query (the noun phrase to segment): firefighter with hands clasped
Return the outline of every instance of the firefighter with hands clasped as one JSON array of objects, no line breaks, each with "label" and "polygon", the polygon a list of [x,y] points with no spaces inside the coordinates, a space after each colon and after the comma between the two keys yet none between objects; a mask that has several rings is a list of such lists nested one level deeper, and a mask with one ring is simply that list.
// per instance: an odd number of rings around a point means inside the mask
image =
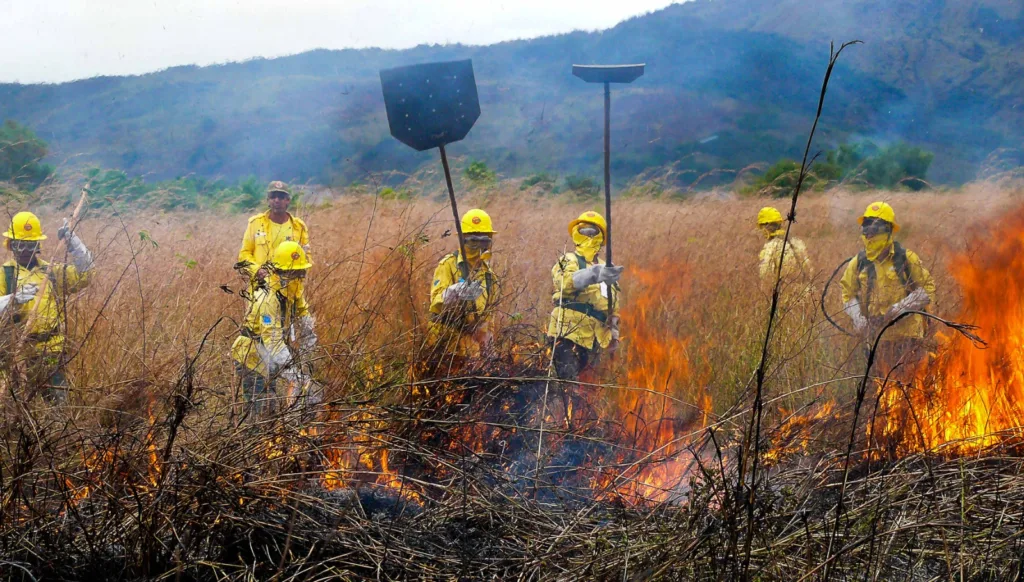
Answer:
[{"label": "firefighter with hands clasped", "polygon": [[[918,255],[894,240],[894,234],[900,230],[893,208],[889,204],[880,201],[871,203],[859,219],[861,225],[863,249],[850,260],[841,281],[844,310],[852,322],[855,332],[871,343],[884,326],[905,312],[923,310],[935,300],[935,283]],[[909,363],[921,356],[926,327],[924,316],[915,314],[903,318],[889,329],[882,337],[878,356],[881,364],[890,366],[900,363]]]},{"label": "firefighter with hands clasped", "polygon": [[13,253],[13,258],[4,263],[0,277],[0,324],[4,330],[4,358],[23,358],[29,389],[42,388],[44,397],[52,401],[63,403],[68,399],[68,386],[65,369],[66,363],[66,305],[61,304],[63,299],[87,286],[93,262],[93,256],[78,236],[73,233],[67,219],[57,231],[58,239],[66,241],[70,264],[49,263],[41,259],[42,243],[48,237],[43,234],[39,219],[31,212],[20,212],[14,215],[8,230],[3,233],[6,247]]}]

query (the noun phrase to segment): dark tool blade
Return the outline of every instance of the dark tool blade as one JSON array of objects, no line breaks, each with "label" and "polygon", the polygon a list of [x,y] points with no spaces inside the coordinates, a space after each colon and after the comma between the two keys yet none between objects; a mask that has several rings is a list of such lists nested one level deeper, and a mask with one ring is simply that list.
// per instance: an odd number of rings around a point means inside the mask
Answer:
[{"label": "dark tool blade", "polygon": [[420,64],[384,70],[380,72],[383,93],[391,134],[401,142],[417,150],[422,151],[462,140],[468,133],[480,115],[478,95],[471,60]]},{"label": "dark tool blade", "polygon": [[625,65],[573,65],[572,71],[573,75],[589,83],[630,83],[644,74],[645,64],[629,64]]}]

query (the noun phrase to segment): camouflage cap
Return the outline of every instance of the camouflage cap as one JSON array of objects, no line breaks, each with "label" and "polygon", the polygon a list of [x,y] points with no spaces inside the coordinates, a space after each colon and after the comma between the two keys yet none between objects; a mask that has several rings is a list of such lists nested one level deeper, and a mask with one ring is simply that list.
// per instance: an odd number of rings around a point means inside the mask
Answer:
[{"label": "camouflage cap", "polygon": [[269,183],[267,190],[268,195],[275,192],[281,192],[286,194],[291,198],[291,193],[288,187],[284,182],[280,181],[273,181]]}]

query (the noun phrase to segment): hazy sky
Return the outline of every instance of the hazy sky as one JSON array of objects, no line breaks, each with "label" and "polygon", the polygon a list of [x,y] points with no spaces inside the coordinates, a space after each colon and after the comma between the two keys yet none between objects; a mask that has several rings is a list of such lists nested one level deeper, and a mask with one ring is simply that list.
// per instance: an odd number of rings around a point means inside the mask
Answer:
[{"label": "hazy sky", "polygon": [[423,43],[453,43],[482,44],[580,29],[590,30],[610,27],[624,19],[672,4],[669,0],[290,0],[0,0],[0,81],[51,82],[106,75],[143,73],[181,64],[207,64],[297,53],[316,48],[379,47],[404,48]]}]

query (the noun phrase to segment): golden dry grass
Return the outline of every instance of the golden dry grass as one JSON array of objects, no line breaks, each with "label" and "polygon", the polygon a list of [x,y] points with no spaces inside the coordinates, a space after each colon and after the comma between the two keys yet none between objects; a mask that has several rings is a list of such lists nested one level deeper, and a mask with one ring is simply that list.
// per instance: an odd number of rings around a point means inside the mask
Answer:
[{"label": "golden dry grass", "polygon": [[[729,494],[735,451],[749,417],[750,389],[767,320],[768,292],[757,276],[757,253],[764,241],[752,225],[758,208],[773,201],[714,193],[684,200],[633,198],[615,200],[615,262],[628,266],[623,282],[623,347],[597,378],[608,383],[590,403],[608,428],[596,433],[627,455],[598,454],[581,467],[603,485],[597,501],[688,497],[687,503],[653,521],[645,511],[609,515],[601,504],[573,516],[574,505],[532,504],[549,476],[535,459],[514,470],[505,463],[497,472],[537,480],[529,493],[484,484],[473,446],[432,448],[409,434],[442,430],[400,406],[421,346],[431,272],[440,257],[456,248],[445,198],[433,192],[412,201],[384,201],[363,192],[347,192],[297,211],[311,227],[314,264],[307,287],[323,348],[316,364],[333,405],[325,419],[301,429],[287,421],[238,426],[239,398],[228,353],[244,309],[236,291],[244,285],[232,269],[247,217],[196,213],[89,212],[78,231],[98,259],[92,286],[69,302],[69,334],[75,347],[72,405],[56,412],[39,402],[10,413],[2,465],[15,478],[4,482],[3,512],[24,525],[0,529],[22,558],[62,543],[51,530],[76,541],[78,557],[93,568],[107,559],[126,560],[133,575],[181,570],[188,556],[213,556],[214,540],[266,535],[267,545],[252,550],[285,557],[278,544],[294,535],[311,553],[317,544],[364,543],[341,565],[315,566],[365,574],[392,552],[391,574],[400,578],[428,559],[437,578],[472,560],[450,548],[416,549],[461,512],[501,530],[487,534],[508,563],[482,561],[496,576],[549,565],[555,554],[532,554],[532,536],[571,557],[564,572],[614,575],[637,559],[660,572],[679,535],[693,542],[693,572],[718,572],[713,554],[701,554],[700,543],[724,544],[725,534],[699,524],[739,518]],[[776,495],[776,480],[795,483],[802,495],[780,504],[776,516],[784,523],[820,509],[831,464],[812,470],[802,459],[836,458],[845,434],[794,416],[836,399],[835,410],[847,413],[863,358],[858,344],[829,327],[812,304],[788,305],[771,346],[766,437],[782,454],[769,455],[772,482],[761,477],[762,499]],[[835,266],[860,249],[856,217],[871,200],[886,199],[897,209],[903,243],[920,254],[939,285],[938,315],[956,316],[960,299],[946,264],[980,228],[1023,201],[1020,188],[979,184],[955,192],[909,193],[831,191],[802,198],[793,234],[807,242],[819,292]],[[544,358],[541,340],[550,308],[550,266],[570,245],[566,224],[585,209],[602,210],[600,201],[537,197],[509,182],[465,196],[461,210],[479,206],[491,213],[498,231],[493,265],[504,284],[498,325],[523,349]],[[342,501],[323,502],[324,489],[306,489],[309,482],[330,485],[333,479],[354,490],[361,482],[429,493],[433,503],[422,517],[401,515],[405,537]],[[812,571],[824,553],[821,534],[794,526],[783,544],[770,542],[772,519],[765,519],[756,562],[772,569],[771,579]],[[231,564],[191,565],[187,571],[228,578],[246,575],[251,564],[301,578],[303,560],[293,556],[295,570],[240,550]],[[445,437],[467,445],[501,433],[486,423],[460,424],[457,414]],[[399,478],[395,458],[436,460],[432,484]],[[852,520],[873,514],[874,499],[850,492]],[[923,523],[949,520],[947,508],[907,514]],[[61,214],[45,208],[40,214],[51,235]],[[906,482],[894,479],[886,496],[908,495]],[[706,443],[713,432],[724,450],[717,456]],[[587,549],[597,538],[613,540],[600,552]],[[469,530],[451,535],[460,544],[476,535]],[[549,440],[569,437],[551,425]],[[914,488],[937,486],[915,476]],[[180,540],[179,527],[195,534]]]},{"label": "golden dry grass", "polygon": [[[71,334],[83,351],[73,362],[73,375],[83,403],[96,403],[138,380],[164,386],[216,321],[227,318],[212,334],[203,353],[204,382],[226,395],[230,394],[231,366],[227,353],[243,311],[242,299],[221,290],[223,284],[237,291],[242,283],[232,269],[247,216],[214,216],[196,213],[147,214],[128,210],[121,214],[89,212],[79,231],[98,259],[92,286],[72,302]],[[751,224],[758,208],[774,202],[785,212],[784,201],[708,196],[686,200],[621,199],[614,206],[615,262],[652,274],[679,289],[672,304],[651,297],[660,311],[655,317],[665,334],[687,340],[691,363],[711,392],[718,410],[728,406],[752,371],[765,322],[768,294],[757,278],[756,256],[763,241]],[[455,248],[447,203],[424,197],[411,201],[385,201],[343,194],[330,202],[297,210],[311,228],[315,266],[306,285],[320,336],[335,356],[361,365],[382,364],[375,350],[410,354],[420,342],[432,269],[440,257]],[[939,285],[938,314],[955,315],[959,301],[956,286],[944,267],[952,254],[962,249],[970,231],[1020,202],[1018,190],[981,185],[947,193],[832,192],[804,196],[792,234],[805,241],[815,268],[818,290],[836,265],[858,251],[857,215],[870,200],[885,199],[894,205],[903,228],[898,238],[921,255]],[[504,284],[501,321],[545,328],[550,304],[550,269],[556,257],[571,246],[565,224],[585,209],[603,210],[601,201],[534,197],[508,184],[464,197],[460,208],[483,207],[493,216],[497,233],[493,265]],[[778,377],[795,382],[822,381],[836,375],[835,367],[848,359],[852,347],[816,315],[799,314],[803,323],[784,329],[801,335],[780,345],[783,352],[810,347],[813,357],[796,376],[777,369]],[[636,301],[634,281],[624,278],[624,306]],[[52,233],[60,215],[43,210],[43,222]],[[630,321],[625,320],[623,336],[630,338]],[[801,386],[776,386],[779,392]]]}]

